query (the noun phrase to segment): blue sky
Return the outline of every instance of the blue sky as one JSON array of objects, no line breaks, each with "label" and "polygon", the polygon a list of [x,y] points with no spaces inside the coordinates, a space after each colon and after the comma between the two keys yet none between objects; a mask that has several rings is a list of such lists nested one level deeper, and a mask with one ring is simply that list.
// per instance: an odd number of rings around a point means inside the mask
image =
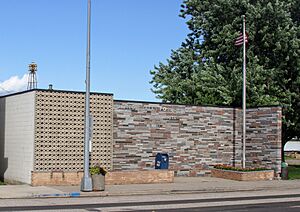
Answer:
[{"label": "blue sky", "polygon": [[[116,99],[159,101],[151,91],[151,86],[148,82],[152,79],[149,71],[160,62],[165,62],[171,53],[171,49],[178,49],[188,33],[187,27],[184,20],[178,16],[182,0],[92,0],[91,59],[91,91],[113,93]],[[18,84],[22,84],[22,90],[27,82],[27,78],[22,76],[28,72],[28,64],[33,61],[38,64],[38,88],[47,88],[49,84],[53,84],[54,89],[85,91],[86,24],[87,0],[0,0],[0,22],[1,26],[0,41],[0,90],[8,90],[21,89]]]}]

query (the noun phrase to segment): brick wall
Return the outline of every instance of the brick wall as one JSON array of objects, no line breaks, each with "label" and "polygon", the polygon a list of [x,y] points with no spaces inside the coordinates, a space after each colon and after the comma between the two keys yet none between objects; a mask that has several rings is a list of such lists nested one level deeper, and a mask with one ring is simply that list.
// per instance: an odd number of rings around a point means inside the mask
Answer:
[{"label": "brick wall", "polygon": [[[155,155],[159,152],[164,152],[169,154],[170,160],[170,169],[175,171],[175,175],[202,176],[210,173],[209,167],[215,164],[223,163],[240,166],[241,162],[242,146],[241,135],[241,110],[232,108],[209,107],[178,105],[162,104],[138,102],[114,101],[114,147],[113,164],[114,170],[141,170],[154,168]],[[281,138],[280,134],[281,126],[281,110],[278,106],[273,108],[264,108],[250,109],[248,113],[247,129],[247,165],[263,166],[267,165],[270,168],[275,168],[280,171],[279,165],[281,160],[280,150],[281,146]]]}]

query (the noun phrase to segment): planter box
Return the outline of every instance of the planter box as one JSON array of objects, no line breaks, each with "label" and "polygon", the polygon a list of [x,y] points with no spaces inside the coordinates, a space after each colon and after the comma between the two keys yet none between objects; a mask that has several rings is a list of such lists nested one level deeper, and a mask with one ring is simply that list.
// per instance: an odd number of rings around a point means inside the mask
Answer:
[{"label": "planter box", "polygon": [[211,176],[214,177],[222,178],[226,179],[242,181],[254,181],[269,180],[273,180],[274,178],[274,170],[255,171],[244,172],[240,171],[236,171],[219,169],[212,169],[211,172]]},{"label": "planter box", "polygon": [[101,174],[94,174],[96,175],[91,175],[92,181],[92,190],[95,191],[104,191],[105,189],[105,176]]},{"label": "planter box", "polygon": [[105,177],[105,184],[108,185],[113,185],[132,184],[142,184],[163,183],[170,183],[174,182],[174,171],[168,170],[140,170],[136,171],[116,171],[108,172]]}]

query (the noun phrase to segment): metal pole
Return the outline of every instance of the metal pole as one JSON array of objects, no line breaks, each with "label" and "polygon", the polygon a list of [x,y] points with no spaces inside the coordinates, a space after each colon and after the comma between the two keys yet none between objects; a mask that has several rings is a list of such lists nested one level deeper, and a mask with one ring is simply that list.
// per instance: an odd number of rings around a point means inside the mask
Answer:
[{"label": "metal pole", "polygon": [[90,37],[91,7],[91,0],[88,0],[88,10],[87,31],[87,41],[86,62],[86,85],[85,106],[85,129],[84,134],[85,132],[84,147],[84,175],[81,182],[81,191],[92,191],[92,180],[89,171],[89,148],[90,132],[89,127],[90,129]]},{"label": "metal pole", "polygon": [[246,165],[246,39],[245,35],[246,37],[245,15],[242,16],[243,22],[243,163],[242,165],[244,169]]}]

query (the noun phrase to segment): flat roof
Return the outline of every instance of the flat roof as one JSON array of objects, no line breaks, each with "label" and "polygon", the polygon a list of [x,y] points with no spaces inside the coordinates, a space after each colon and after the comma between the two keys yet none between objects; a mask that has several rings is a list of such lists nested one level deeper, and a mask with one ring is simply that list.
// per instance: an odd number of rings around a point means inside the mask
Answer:
[{"label": "flat roof", "polygon": [[[0,98],[2,98],[12,96],[18,95],[31,92],[36,91],[53,92],[70,93],[80,93],[85,94],[85,91],[73,91],[65,90],[61,90],[51,89],[53,90],[47,89],[33,89],[29,90],[23,91],[7,94],[7,95],[0,96]],[[90,94],[97,94],[102,95],[113,96],[113,94],[111,93],[106,93],[94,92],[90,92]]]},{"label": "flat roof", "polygon": [[[200,105],[192,104],[182,104],[178,103],[162,102],[143,101],[135,100],[114,100],[114,102],[142,103],[155,104],[161,104],[174,105],[193,106],[211,107],[226,108],[234,108],[241,109],[241,106],[237,106],[219,105],[214,105],[204,104]],[[47,89],[30,89],[32,90],[27,90],[19,92],[7,94],[7,95],[0,96],[0,98],[4,98],[6,97],[18,95],[35,91],[55,92],[70,93],[80,93],[84,94],[86,92],[84,91],[75,91],[65,90],[61,90],[51,89],[53,90]],[[266,105],[268,106],[264,106],[250,107],[246,109],[250,109],[263,108],[270,107],[278,107],[282,108],[281,106],[277,105]],[[111,93],[91,92],[90,93],[90,94],[94,94],[103,95],[113,96],[113,94]]]}]

